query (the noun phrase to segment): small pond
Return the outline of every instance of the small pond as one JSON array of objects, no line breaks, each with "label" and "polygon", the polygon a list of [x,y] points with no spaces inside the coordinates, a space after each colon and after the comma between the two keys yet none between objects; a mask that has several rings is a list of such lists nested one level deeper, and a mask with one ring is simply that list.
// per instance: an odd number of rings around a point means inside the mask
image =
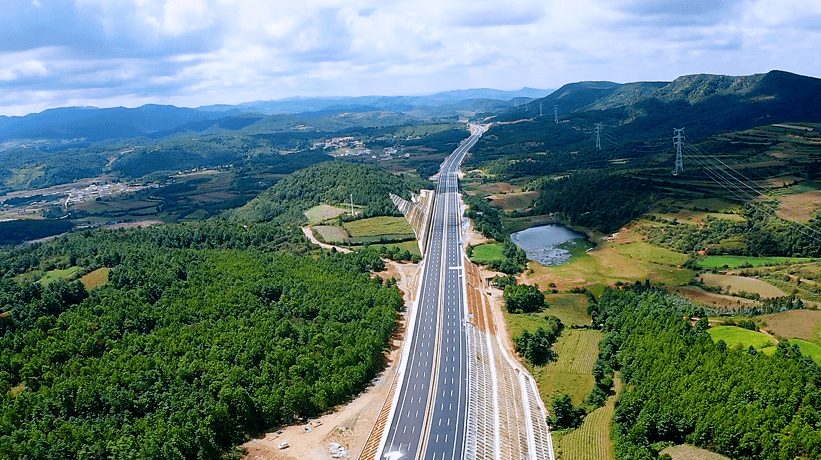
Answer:
[{"label": "small pond", "polygon": [[511,240],[527,253],[528,258],[546,266],[560,265],[569,261],[574,257],[583,253],[594,246],[584,234],[569,229],[559,224],[550,224],[543,226],[535,227],[511,234]]}]

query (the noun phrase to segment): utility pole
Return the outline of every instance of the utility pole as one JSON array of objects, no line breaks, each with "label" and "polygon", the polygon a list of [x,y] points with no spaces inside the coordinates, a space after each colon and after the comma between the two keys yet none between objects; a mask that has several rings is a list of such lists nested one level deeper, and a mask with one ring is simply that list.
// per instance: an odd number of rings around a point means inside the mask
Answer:
[{"label": "utility pole", "polygon": [[355,216],[354,212],[353,203],[352,194],[350,195],[351,203],[350,201],[351,211],[351,216],[353,217]]},{"label": "utility pole", "polygon": [[684,137],[684,127],[679,129],[674,129],[674,144],[676,147],[676,156],[674,169],[672,173],[673,175],[677,175],[683,172],[683,162],[682,149]]},{"label": "utility pole", "polygon": [[554,123],[558,124],[559,121],[558,116],[558,106],[556,105],[554,105]]},{"label": "utility pole", "polygon": [[596,149],[600,151],[602,149],[601,146],[601,136],[600,138],[602,127],[602,123],[596,123],[595,127],[596,141]]}]

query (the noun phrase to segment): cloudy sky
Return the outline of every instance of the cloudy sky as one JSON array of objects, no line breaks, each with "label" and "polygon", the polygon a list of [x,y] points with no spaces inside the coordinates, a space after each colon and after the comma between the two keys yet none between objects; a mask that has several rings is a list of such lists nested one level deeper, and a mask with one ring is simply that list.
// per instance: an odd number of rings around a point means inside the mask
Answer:
[{"label": "cloudy sky", "polygon": [[635,81],[646,80],[671,80],[680,75],[698,73],[744,75],[778,69],[821,78],[821,2],[814,0],[445,0],[0,0],[0,115],[20,115],[53,107],[80,105],[133,107],[148,103],[194,106],[303,96],[394,95],[425,94],[446,90],[485,87],[511,90],[523,87],[556,88],[566,83],[585,80]]}]

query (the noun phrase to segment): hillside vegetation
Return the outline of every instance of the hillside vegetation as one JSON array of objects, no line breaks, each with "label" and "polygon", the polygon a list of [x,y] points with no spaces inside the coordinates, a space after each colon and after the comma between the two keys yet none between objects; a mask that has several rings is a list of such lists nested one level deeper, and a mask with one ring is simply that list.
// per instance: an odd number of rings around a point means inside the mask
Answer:
[{"label": "hillside vegetation", "polygon": [[382,215],[398,215],[395,205],[391,202],[389,194],[393,193],[409,199],[412,192],[416,193],[426,185],[423,181],[406,176],[393,175],[377,167],[341,162],[325,162],[300,170],[284,178],[244,206],[232,212],[232,219],[244,222],[270,222],[281,223],[287,221],[299,222],[305,219],[303,213],[317,204],[346,204],[353,200],[354,204],[364,208],[361,217],[368,217]]},{"label": "hillside vegetation", "polygon": [[[402,302],[399,289],[367,274],[384,266],[377,253],[367,251],[349,255],[324,253],[317,258],[270,250],[301,247],[280,227],[268,224],[238,225],[219,220],[122,231],[84,231],[47,243],[1,253],[0,266],[0,458],[225,458],[236,444],[261,431],[323,412],[358,394],[383,366],[382,355]],[[47,284],[14,279],[21,273],[54,273],[56,269],[95,273],[98,267],[110,268],[108,282],[89,291],[78,281],[53,280]]]}]

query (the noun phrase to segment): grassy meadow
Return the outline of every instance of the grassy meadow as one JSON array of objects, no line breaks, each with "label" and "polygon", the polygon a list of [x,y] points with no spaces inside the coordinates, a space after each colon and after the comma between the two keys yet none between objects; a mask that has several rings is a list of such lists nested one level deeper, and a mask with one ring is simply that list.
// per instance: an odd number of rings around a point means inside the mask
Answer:
[{"label": "grassy meadow", "polygon": [[722,340],[731,348],[738,347],[747,348],[752,347],[756,349],[762,349],[774,345],[772,338],[762,333],[733,326],[714,326],[707,331],[715,342]]},{"label": "grassy meadow", "polygon": [[473,248],[473,252],[470,260],[477,263],[486,263],[495,260],[503,259],[502,249],[502,245],[497,243],[491,243],[475,246]]}]

